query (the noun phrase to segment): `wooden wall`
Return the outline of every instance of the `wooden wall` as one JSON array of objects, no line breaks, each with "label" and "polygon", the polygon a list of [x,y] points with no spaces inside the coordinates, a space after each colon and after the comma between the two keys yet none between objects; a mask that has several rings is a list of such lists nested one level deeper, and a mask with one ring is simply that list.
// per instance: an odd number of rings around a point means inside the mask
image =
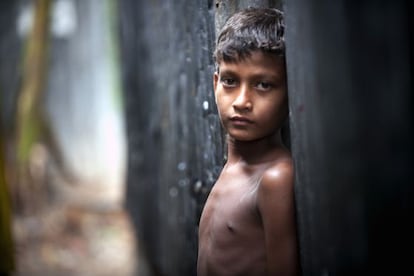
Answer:
[{"label": "wooden wall", "polygon": [[125,0],[120,3],[121,19],[122,50],[124,65],[124,77],[129,156],[127,198],[127,205],[132,214],[140,240],[141,253],[146,252],[150,269],[149,275],[195,275],[195,264],[197,256],[197,225],[203,203],[223,164],[223,146],[221,129],[214,103],[212,84],[213,65],[211,55],[214,37],[213,22],[214,10],[213,1],[143,1]]},{"label": "wooden wall", "polygon": [[414,145],[413,102],[413,19],[412,6],[406,1],[330,1],[288,0],[285,7],[288,30],[286,39],[292,146],[296,169],[296,191],[302,264],[305,275],[409,275],[405,270],[413,271],[410,258],[412,250],[412,230],[411,221],[413,210]]}]

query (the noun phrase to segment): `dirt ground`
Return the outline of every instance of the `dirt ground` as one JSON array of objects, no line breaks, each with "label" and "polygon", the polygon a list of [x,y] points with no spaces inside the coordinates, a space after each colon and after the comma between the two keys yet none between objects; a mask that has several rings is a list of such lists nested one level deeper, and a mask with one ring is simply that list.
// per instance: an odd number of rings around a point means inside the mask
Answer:
[{"label": "dirt ground", "polygon": [[70,207],[54,207],[35,216],[14,218],[14,234],[17,266],[16,271],[13,275],[20,276],[43,276],[47,275],[70,276],[74,275],[81,276],[104,276],[108,275],[127,276],[137,275],[137,261],[136,242],[133,229],[127,213],[121,210],[108,212],[95,212],[80,208]]}]

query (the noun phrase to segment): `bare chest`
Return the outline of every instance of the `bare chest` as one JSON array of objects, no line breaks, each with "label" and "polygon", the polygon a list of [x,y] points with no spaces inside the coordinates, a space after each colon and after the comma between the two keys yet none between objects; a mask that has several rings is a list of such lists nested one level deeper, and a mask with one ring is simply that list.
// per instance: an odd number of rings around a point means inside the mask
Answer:
[{"label": "bare chest", "polygon": [[210,194],[205,206],[200,223],[200,227],[204,232],[203,234],[207,234],[212,242],[225,246],[226,243],[231,243],[233,239],[242,239],[247,240],[253,236],[257,243],[257,237],[261,232],[261,223],[256,201],[257,195],[257,191],[260,180],[258,177],[245,177],[241,176],[237,177],[226,176],[219,179]]},{"label": "bare chest", "polygon": [[261,221],[256,202],[257,189],[259,184],[259,179],[254,180],[241,177],[237,177],[225,178],[221,177],[211,192],[204,208],[200,223],[199,240],[199,252],[198,267],[200,275],[263,275],[264,263],[265,263],[264,238]]}]

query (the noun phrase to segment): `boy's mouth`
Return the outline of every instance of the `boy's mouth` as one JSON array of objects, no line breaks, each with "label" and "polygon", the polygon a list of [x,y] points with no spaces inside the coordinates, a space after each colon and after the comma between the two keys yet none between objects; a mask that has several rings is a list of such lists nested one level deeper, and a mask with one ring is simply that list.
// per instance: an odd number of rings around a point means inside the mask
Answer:
[{"label": "boy's mouth", "polygon": [[245,125],[252,124],[253,122],[253,121],[243,116],[235,115],[230,118],[230,120],[233,124],[240,125]]}]

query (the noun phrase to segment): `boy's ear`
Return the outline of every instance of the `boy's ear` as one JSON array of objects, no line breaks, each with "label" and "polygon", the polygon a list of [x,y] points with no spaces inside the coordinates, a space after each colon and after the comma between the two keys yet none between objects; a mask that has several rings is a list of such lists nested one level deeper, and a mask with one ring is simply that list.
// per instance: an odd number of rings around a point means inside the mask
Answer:
[{"label": "boy's ear", "polygon": [[213,80],[213,87],[215,93],[216,91],[218,82],[219,76],[218,72],[217,71],[214,73]]}]

